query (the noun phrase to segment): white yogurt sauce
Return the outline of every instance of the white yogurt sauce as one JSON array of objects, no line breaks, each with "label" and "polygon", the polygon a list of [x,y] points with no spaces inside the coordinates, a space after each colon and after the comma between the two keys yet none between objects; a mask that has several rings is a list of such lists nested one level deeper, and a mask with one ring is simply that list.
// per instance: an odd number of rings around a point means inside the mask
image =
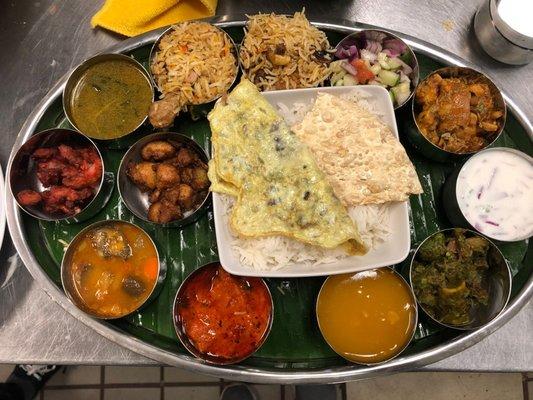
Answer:
[{"label": "white yogurt sauce", "polygon": [[531,16],[533,12],[533,2],[530,0],[500,0],[497,6],[498,13],[503,20],[512,28],[518,32],[529,37],[533,37],[533,25],[531,22]]},{"label": "white yogurt sauce", "polygon": [[457,200],[462,213],[471,225],[482,234],[495,239],[505,241],[512,241],[525,238],[533,234],[533,164],[526,157],[505,150],[495,149],[481,152],[469,159],[462,168],[458,176],[456,187]]}]

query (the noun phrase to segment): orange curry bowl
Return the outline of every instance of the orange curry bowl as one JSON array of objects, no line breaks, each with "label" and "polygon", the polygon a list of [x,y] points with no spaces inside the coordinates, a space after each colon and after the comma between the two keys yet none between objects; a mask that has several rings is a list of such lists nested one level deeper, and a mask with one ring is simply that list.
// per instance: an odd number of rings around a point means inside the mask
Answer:
[{"label": "orange curry bowl", "polygon": [[132,223],[118,220],[107,220],[92,224],[79,232],[71,242],[64,255],[61,268],[62,284],[67,297],[81,310],[94,317],[102,319],[116,319],[131,314],[157,296],[157,289],[163,284],[166,270],[161,266],[156,246],[146,232]]}]

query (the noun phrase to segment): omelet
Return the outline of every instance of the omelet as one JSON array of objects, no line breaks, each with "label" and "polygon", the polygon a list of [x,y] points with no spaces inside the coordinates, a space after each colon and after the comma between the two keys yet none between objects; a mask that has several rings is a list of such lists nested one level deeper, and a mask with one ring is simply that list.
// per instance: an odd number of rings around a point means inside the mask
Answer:
[{"label": "omelet", "polygon": [[230,196],[237,197],[239,193],[238,188],[232,184],[228,182],[220,180],[215,168],[214,163],[214,159],[211,159],[208,164],[209,169],[208,170],[208,178],[211,183],[210,190],[214,192],[230,195]]},{"label": "omelet", "polygon": [[289,128],[283,119],[250,81],[243,79],[229,95],[219,100],[208,116],[211,129],[214,156],[209,173],[212,178],[212,191],[238,195],[230,216],[231,230],[240,237],[258,237],[276,235],[283,235],[308,244],[330,249],[342,246],[351,254],[364,254],[368,250],[361,240],[358,230],[342,203],[335,195],[331,186],[316,164],[310,151]]}]

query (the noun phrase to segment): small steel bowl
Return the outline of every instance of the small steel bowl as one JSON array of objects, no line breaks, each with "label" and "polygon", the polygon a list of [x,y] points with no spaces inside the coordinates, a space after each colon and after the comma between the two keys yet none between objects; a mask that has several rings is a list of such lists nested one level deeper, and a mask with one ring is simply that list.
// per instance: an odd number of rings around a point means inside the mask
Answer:
[{"label": "small steel bowl", "polygon": [[[248,33],[247,29],[250,22],[249,18],[244,27],[244,34],[239,44],[238,49],[239,49],[238,54],[239,55],[238,60],[239,68],[242,77],[251,80],[247,75],[247,70],[244,66],[240,54],[243,48],[246,37]],[[299,88],[281,89],[269,88],[268,90],[264,90],[259,88],[258,89],[263,92],[279,90],[290,90],[297,89]],[[283,16],[289,19],[294,18],[294,14],[288,14],[280,13],[275,16]],[[317,87],[323,84],[329,80],[329,74],[322,81],[318,83],[312,87]],[[325,51],[330,52],[331,46],[324,50]],[[307,87],[299,87],[302,88],[309,88]],[[253,70],[253,67],[249,68]]]},{"label": "small steel bowl", "polygon": [[[60,221],[68,223],[76,223],[90,218],[99,212],[107,203],[111,196],[114,185],[114,173],[105,171],[105,166],[103,158],[98,148],[93,141],[81,133],[67,129],[54,128],[40,132],[32,136],[19,148],[14,156],[9,178],[10,189],[19,207],[34,218],[47,221]],[[73,215],[51,214],[44,212],[40,206],[25,206],[19,203],[16,194],[25,189],[30,189],[41,193],[45,188],[38,179],[36,172],[36,165],[31,156],[36,149],[42,147],[53,147],[61,144],[66,144],[75,147],[91,147],[96,150],[102,163],[103,173],[98,187],[92,200],[78,213]]]},{"label": "small steel bowl", "polygon": [[[88,59],[83,62],[71,72],[65,85],[63,92],[63,107],[65,115],[69,123],[77,130],[85,134],[86,136],[91,137],[87,132],[82,132],[73,117],[72,112],[72,100],[77,91],[78,84],[83,74],[92,66],[99,63],[107,61],[119,61],[129,63],[144,75],[149,85],[152,92],[152,103],[154,100],[154,89],[150,75],[148,73],[141,64],[131,57],[121,54],[108,53],[110,54],[100,54]],[[92,138],[95,140],[101,141],[114,148],[121,148],[128,147],[129,143],[126,137],[131,134],[138,132],[140,128],[144,125],[148,118],[148,113],[134,129],[115,138],[110,139]]]},{"label": "small steel bowl", "polygon": [[516,19],[520,19],[523,13],[529,13],[526,9],[507,15],[502,15],[501,10],[502,4],[519,9],[521,4],[510,2],[505,2],[494,0],[484,0],[475,15],[473,25],[476,36],[481,46],[488,55],[501,62],[513,65],[522,65],[530,63],[533,59],[533,37],[525,32],[521,32],[516,29]]},{"label": "small steel bowl", "polygon": [[[200,104],[191,104],[186,106],[191,119],[194,121],[198,120],[206,116],[212,108],[215,103],[223,94],[217,96]],[[149,57],[149,62],[150,78],[154,88],[160,93],[163,91],[159,87],[156,79],[151,69],[153,63],[161,41],[165,36],[173,31],[175,26],[179,25],[180,23],[172,25],[159,36],[154,43],[151,49]],[[231,84],[227,89],[228,93],[235,84],[238,76],[240,62],[236,44],[231,36],[221,28],[203,21],[198,21],[210,25],[222,32],[228,39],[232,46],[231,50],[236,60],[235,72],[235,76]]]},{"label": "small steel bowl", "polygon": [[[468,230],[478,231],[465,217],[459,205],[457,197],[457,192],[458,178],[461,171],[468,162],[478,156],[487,152],[500,151],[506,151],[520,156],[533,165],[533,158],[522,152],[514,149],[503,147],[495,147],[482,150],[471,157],[465,162],[456,167],[452,173],[447,177],[442,190],[443,205],[445,213],[449,221],[455,226],[470,229]],[[491,238],[491,239],[503,242],[509,241],[510,242],[525,240],[533,235],[533,228],[532,226],[529,233],[521,237],[514,238],[513,240],[506,240]],[[488,236],[485,233],[479,232],[481,235]]]},{"label": "small steel bowl", "polygon": [[208,207],[211,197],[209,191],[201,204],[192,212],[189,211],[182,219],[163,224],[158,224],[148,219],[148,209],[150,205],[147,193],[143,193],[127,176],[127,168],[130,163],[135,163],[143,161],[141,154],[141,150],[144,145],[156,140],[164,140],[175,143],[183,143],[188,147],[197,152],[204,163],[207,164],[210,159],[204,149],[191,138],[182,134],[169,132],[155,133],[144,137],[136,142],[124,155],[119,166],[117,179],[120,197],[128,209],[137,217],[146,222],[166,227],[182,227],[195,221],[203,214]]},{"label": "small steel bowl", "polygon": [[182,345],[194,356],[204,361],[209,364],[218,365],[236,364],[246,359],[256,352],[261,347],[268,337],[272,327],[274,315],[274,306],[271,293],[268,286],[262,278],[254,277],[236,277],[243,280],[259,280],[269,295],[271,303],[270,315],[268,325],[262,337],[256,345],[254,351],[238,359],[224,359],[210,354],[206,354],[199,352],[189,339],[185,331],[177,310],[177,307],[180,301],[180,296],[189,280],[202,271],[213,268],[222,268],[220,262],[213,262],[202,266],[189,274],[180,285],[173,304],[173,316],[174,328],[177,336]]},{"label": "small steel bowl", "polygon": [[493,140],[484,147],[485,149],[493,144],[501,135],[505,126],[506,120],[506,104],[500,91],[497,87],[487,76],[480,72],[467,67],[446,67],[434,71],[421,81],[414,93],[414,98],[412,102],[412,118],[406,118],[406,123],[405,130],[410,143],[423,155],[433,161],[445,162],[463,159],[484,149],[481,149],[466,153],[456,153],[445,150],[434,144],[423,134],[416,120],[416,116],[421,112],[421,107],[417,104],[416,95],[421,86],[434,74],[439,74],[442,78],[461,77],[469,77],[485,83],[489,86],[494,102],[503,112],[501,127],[495,134]]},{"label": "small steel bowl", "polygon": [[[412,287],[400,273],[391,267],[381,267],[383,268],[387,268],[393,272],[404,284],[406,289],[409,291],[414,309],[415,312],[413,325],[408,339],[402,348],[394,355],[386,360],[369,363],[357,362],[347,358],[342,354],[337,352],[337,351],[327,340],[324,335],[322,335],[324,339],[333,351],[351,363],[359,365],[372,366],[380,365],[386,363],[399,356],[408,348],[413,339],[417,329],[419,313],[418,314],[417,302]],[[317,323],[322,334],[322,330],[318,314],[318,302],[323,289],[326,283],[333,275],[325,279],[320,289],[315,304],[315,312]],[[349,273],[344,275],[355,275],[361,273],[370,272],[368,271],[358,271],[360,272]]]},{"label": "small steel bowl", "polygon": [[[105,220],[93,223],[81,230],[72,240],[69,244],[62,260],[61,267],[61,280],[63,289],[68,299],[78,308],[89,315],[98,319],[109,320],[118,319],[131,314],[141,309],[147,305],[157,297],[163,285],[166,275],[167,268],[165,264],[160,262],[159,255],[157,247],[147,232],[138,226],[126,221],[120,220]],[[113,317],[102,315],[88,308],[79,294],[74,284],[69,267],[73,252],[77,245],[87,233],[99,227],[114,224],[122,224],[134,226],[145,234],[149,239],[156,253],[158,261],[158,274],[150,293],[146,300],[136,309],[126,314]]]},{"label": "small steel bowl", "polygon": [[458,228],[450,228],[436,232],[425,239],[416,249],[411,260],[409,267],[409,280],[419,307],[427,317],[437,325],[458,330],[471,330],[479,328],[488,323],[499,315],[504,309],[509,301],[512,285],[512,274],[507,261],[497,246],[488,238],[476,232],[467,229],[463,229],[472,236],[480,237],[486,240],[491,244],[488,252],[489,274],[489,304],[486,306],[480,306],[475,310],[475,314],[469,324],[461,325],[453,325],[444,323],[435,318],[432,314],[428,312],[418,299],[412,279],[413,264],[418,254],[420,247],[430,238],[439,233],[445,233],[450,232]]},{"label": "small steel bowl", "polygon": [[411,81],[411,92],[408,98],[402,103],[397,105],[393,104],[395,110],[399,109],[410,101],[418,84],[420,75],[419,70],[419,66],[417,58],[410,46],[401,38],[387,31],[375,29],[367,29],[349,34],[340,41],[335,48],[335,52],[341,47],[348,47],[351,45],[356,45],[358,49],[365,48],[364,43],[365,39],[368,34],[375,35],[386,35],[385,39],[396,39],[403,43],[406,47],[409,55],[409,59],[407,63],[413,70],[409,77]]}]

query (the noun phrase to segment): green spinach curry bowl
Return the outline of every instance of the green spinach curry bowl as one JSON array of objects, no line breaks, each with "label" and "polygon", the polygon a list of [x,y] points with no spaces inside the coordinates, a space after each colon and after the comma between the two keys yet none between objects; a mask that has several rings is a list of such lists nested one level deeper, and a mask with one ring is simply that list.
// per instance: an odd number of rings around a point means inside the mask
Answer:
[{"label": "green spinach curry bowl", "polygon": [[485,237],[473,231],[459,228],[440,230],[424,240],[415,251],[409,269],[409,279],[418,304],[423,312],[434,322],[445,327],[462,330],[476,329],[486,324],[499,315],[506,306],[510,296],[512,281],[512,275],[506,259],[496,245]]},{"label": "green spinach curry bowl", "polygon": [[154,99],[154,90],[149,75],[143,66],[132,58],[121,54],[100,54],[81,63],[70,75],[66,83],[63,93],[63,106],[66,117],[73,127],[90,138],[107,142],[120,139],[138,130],[147,120],[149,108]]}]

